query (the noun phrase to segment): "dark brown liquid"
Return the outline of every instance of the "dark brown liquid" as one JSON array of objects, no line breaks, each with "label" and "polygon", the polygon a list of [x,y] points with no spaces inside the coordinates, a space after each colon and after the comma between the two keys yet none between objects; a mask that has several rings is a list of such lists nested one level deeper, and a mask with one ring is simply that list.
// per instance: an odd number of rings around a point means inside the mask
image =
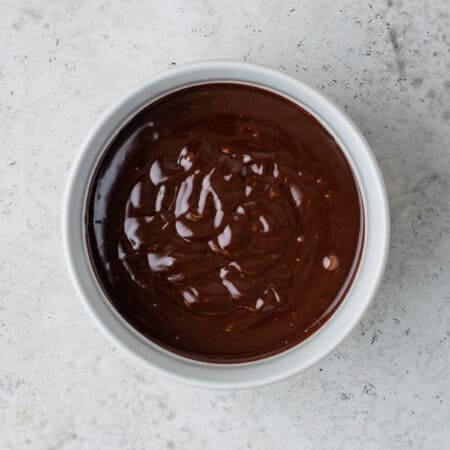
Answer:
[{"label": "dark brown liquid", "polygon": [[167,96],[149,106],[119,132],[100,163],[88,198],[87,237],[93,264],[100,282],[113,305],[128,322],[153,341],[177,353],[196,359],[218,362],[234,362],[251,360],[277,353],[302,341],[320,327],[337,308],[351,281],[358,262],[363,224],[359,194],[350,167],[336,142],[317,120],[297,105],[282,97],[261,89],[235,84],[208,84],[182,90]]}]

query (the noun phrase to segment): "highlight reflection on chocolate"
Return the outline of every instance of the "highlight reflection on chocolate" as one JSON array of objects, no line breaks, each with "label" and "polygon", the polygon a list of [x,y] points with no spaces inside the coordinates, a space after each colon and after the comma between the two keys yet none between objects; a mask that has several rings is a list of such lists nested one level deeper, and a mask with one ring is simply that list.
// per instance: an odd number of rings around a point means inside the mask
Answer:
[{"label": "highlight reflection on chocolate", "polygon": [[174,352],[196,359],[218,362],[241,362],[275,354],[304,340],[330,317],[341,301],[353,277],[359,259],[363,222],[358,190],[349,165],[335,141],[316,119],[291,101],[265,90],[238,84],[208,84],[184,89],[160,99],[131,120],[111,143],[98,167],[90,192],[86,216],[88,245],[93,265],[106,295],[124,318],[145,336]]}]

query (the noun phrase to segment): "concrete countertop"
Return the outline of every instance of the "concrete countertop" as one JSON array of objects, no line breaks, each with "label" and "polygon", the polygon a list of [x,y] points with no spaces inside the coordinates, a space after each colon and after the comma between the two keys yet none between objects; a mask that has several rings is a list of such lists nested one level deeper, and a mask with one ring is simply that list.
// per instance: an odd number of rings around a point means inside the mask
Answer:
[{"label": "concrete countertop", "polygon": [[[0,449],[98,450],[184,449],[445,449],[450,443],[450,5],[448,0],[410,0],[196,1],[79,1],[1,0],[0,15]],[[62,252],[60,228],[61,201],[68,170],[86,133],[105,107],[148,75],[186,62],[212,58],[227,58],[262,63],[300,78],[339,103],[358,124],[371,144],[385,176],[392,212],[392,247],[384,281],[371,307],[358,327],[332,354],[312,368],[287,381],[255,390],[218,392],[198,390],[158,378],[109,343],[83,310],[68,279]]]}]

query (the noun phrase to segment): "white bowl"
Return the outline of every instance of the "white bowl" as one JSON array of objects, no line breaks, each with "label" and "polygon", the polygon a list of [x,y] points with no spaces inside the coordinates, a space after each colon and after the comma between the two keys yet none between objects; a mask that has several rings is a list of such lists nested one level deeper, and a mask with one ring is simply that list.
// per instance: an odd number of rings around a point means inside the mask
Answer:
[{"label": "white bowl", "polygon": [[[67,186],[63,209],[63,240],[67,262],[74,285],[85,306],[99,327],[118,345],[144,362],[152,371],[177,380],[204,387],[219,388],[235,388],[252,387],[284,379],[295,374],[317,362],[338,345],[350,332],[358,322],[375,293],[382,276],[387,256],[389,240],[389,214],[387,198],[380,170],[364,137],[347,115],[316,91],[296,79],[271,69],[246,63],[223,61],[211,61],[185,65],[152,77],[121,99],[100,118],[82,146],[77,159],[73,164]],[[184,87],[207,82],[240,82],[262,87],[288,97],[315,116],[334,137],[344,152],[353,170],[361,191],[365,221],[365,233],[360,264],[352,285],[345,298],[330,319],[309,338],[292,348],[277,355],[252,362],[233,364],[216,364],[196,361],[176,355],[160,347],[143,336],[128,324],[110,304],[99,285],[91,267],[86,244],[85,209],[87,194],[96,165],[108,144],[117,133],[135,114],[157,98]]]}]

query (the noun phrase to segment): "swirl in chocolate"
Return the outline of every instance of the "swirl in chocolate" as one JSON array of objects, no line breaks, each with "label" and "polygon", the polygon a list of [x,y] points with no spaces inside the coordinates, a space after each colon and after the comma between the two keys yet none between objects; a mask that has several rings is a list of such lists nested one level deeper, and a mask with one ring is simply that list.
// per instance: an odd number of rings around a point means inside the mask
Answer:
[{"label": "swirl in chocolate", "polygon": [[108,297],[121,314],[144,335],[173,351],[189,357],[216,362],[232,362],[256,359],[279,352],[300,342],[318,328],[333,312],[341,301],[352,278],[359,258],[362,218],[358,191],[348,163],[334,140],[318,121],[291,101],[261,89],[237,84],[209,84],[190,88],[171,94],[152,104],[130,121],[113,141],[100,164],[89,197],[87,219],[89,248],[98,277]]}]

